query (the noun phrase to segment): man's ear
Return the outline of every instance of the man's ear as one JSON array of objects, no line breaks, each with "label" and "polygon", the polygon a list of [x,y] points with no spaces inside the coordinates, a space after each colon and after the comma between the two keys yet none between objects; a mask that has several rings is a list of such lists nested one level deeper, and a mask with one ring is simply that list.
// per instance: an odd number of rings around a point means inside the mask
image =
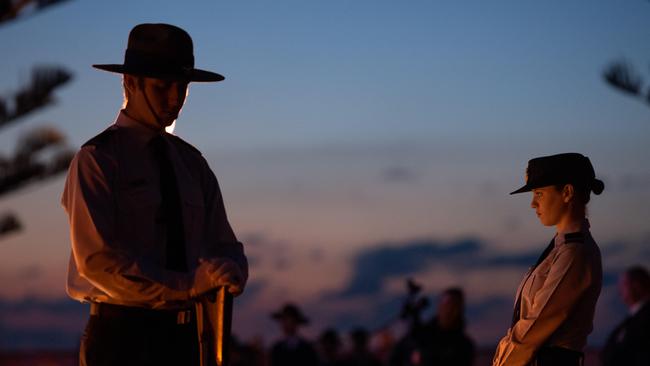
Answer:
[{"label": "man's ear", "polygon": [[128,94],[132,95],[135,91],[136,87],[136,79],[133,75],[124,74],[123,79],[123,85]]},{"label": "man's ear", "polygon": [[564,203],[568,203],[572,201],[574,197],[575,193],[574,186],[571,184],[565,184],[562,191],[562,195]]}]

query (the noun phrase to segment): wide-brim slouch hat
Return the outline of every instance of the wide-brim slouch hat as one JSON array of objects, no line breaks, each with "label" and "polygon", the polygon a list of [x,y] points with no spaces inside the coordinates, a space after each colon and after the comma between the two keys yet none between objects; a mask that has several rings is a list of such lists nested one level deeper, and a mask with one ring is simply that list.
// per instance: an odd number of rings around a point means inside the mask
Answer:
[{"label": "wide-brim slouch hat", "polygon": [[271,314],[271,317],[274,319],[279,320],[286,317],[292,318],[299,324],[308,324],[309,320],[295,304],[287,303],[279,310]]},{"label": "wide-brim slouch hat", "polygon": [[593,191],[596,194],[601,194],[604,188],[604,183],[595,177],[595,171],[588,157],[578,153],[564,153],[555,155],[539,157],[529,160],[526,172],[526,184],[520,188],[510,193],[511,194],[521,193],[530,191],[534,189],[553,185],[570,184]]},{"label": "wide-brim slouch hat", "polygon": [[168,80],[177,80],[201,82],[215,82],[225,80],[223,75],[213,72],[194,68],[193,42],[189,34],[184,30],[174,25],[159,23],[154,24],[147,23],[134,26],[129,35],[127,48],[125,52],[123,64],[96,64],[92,66],[103,71]]}]

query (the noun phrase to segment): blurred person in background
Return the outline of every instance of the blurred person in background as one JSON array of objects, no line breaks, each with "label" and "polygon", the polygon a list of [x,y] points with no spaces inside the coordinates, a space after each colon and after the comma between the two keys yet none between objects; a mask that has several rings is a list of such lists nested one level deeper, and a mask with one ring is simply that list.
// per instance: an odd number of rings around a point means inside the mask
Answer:
[{"label": "blurred person in background", "polygon": [[231,335],[230,346],[229,350],[230,352],[229,364],[226,366],[265,366],[265,353],[263,347],[254,340],[251,342],[241,342],[235,335]]},{"label": "blurred person in background", "polygon": [[373,354],[377,357],[382,365],[386,365],[390,364],[391,357],[397,344],[397,341],[393,333],[393,330],[389,327],[383,327],[378,330],[374,332],[374,336],[370,339],[375,341],[370,343]]},{"label": "blurred person in background", "polygon": [[475,345],[465,332],[465,305],[463,289],[453,287],[443,291],[436,313],[429,322],[425,323],[421,332],[421,343],[422,365],[433,366],[472,366],[475,358]]},{"label": "blurred person in background", "polygon": [[347,366],[381,366],[382,364],[376,356],[369,350],[369,343],[370,337],[368,331],[363,328],[356,328],[350,332],[351,348],[350,350],[345,358]]},{"label": "blurred person in background", "polygon": [[320,366],[343,366],[344,364],[342,358],[342,343],[338,333],[334,328],[328,328],[322,332],[318,340],[318,346],[320,358]]},{"label": "blurred person in background", "polygon": [[289,303],[283,306],[280,310],[272,314],[272,318],[279,322],[282,329],[283,337],[272,346],[270,354],[270,366],[318,366],[319,362],[318,355],[312,343],[299,334],[299,327],[308,324],[309,320],[296,305]]},{"label": "blurred person in background", "polygon": [[619,365],[634,366],[645,366],[650,365],[650,276],[646,268],[639,265],[628,269],[620,276],[618,286],[621,297],[628,309],[628,317],[612,331],[601,353],[602,366],[615,366]]},{"label": "blurred person in background", "polygon": [[600,251],[590,232],[586,206],[590,199],[590,193],[601,194],[605,184],[595,177],[593,166],[588,158],[578,153],[567,153],[536,158],[529,161],[526,173],[526,184],[511,194],[533,191],[531,205],[543,226],[554,226],[557,232],[536,263],[524,277],[517,292],[511,326],[499,343],[493,361],[493,366],[522,366],[526,365],[551,366],[577,366],[584,362],[583,349],[592,330],[595,309],[602,285],[602,267]]}]

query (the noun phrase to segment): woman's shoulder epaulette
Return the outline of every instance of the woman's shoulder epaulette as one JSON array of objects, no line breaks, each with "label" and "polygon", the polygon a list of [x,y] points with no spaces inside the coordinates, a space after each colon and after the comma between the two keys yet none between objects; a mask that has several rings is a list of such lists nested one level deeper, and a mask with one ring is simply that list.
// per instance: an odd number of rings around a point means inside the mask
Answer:
[{"label": "woman's shoulder epaulette", "polygon": [[577,232],[573,233],[568,233],[564,235],[565,243],[584,243],[585,239],[585,235],[581,232]]}]

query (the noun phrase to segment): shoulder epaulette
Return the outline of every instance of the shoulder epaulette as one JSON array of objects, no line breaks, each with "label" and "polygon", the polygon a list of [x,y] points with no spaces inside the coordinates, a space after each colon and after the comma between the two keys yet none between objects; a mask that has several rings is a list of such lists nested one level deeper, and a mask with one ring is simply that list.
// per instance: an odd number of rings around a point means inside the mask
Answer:
[{"label": "shoulder epaulette", "polygon": [[199,155],[202,155],[202,153],[195,147],[189,143],[185,141],[181,138],[175,135],[170,134],[169,136],[174,140],[181,143],[184,146],[188,148],[192,151]]},{"label": "shoulder epaulette", "polygon": [[583,243],[585,238],[584,234],[581,232],[577,232],[573,233],[568,233],[564,235],[565,243]]},{"label": "shoulder epaulette", "polygon": [[94,147],[100,146],[106,144],[109,139],[114,135],[117,130],[117,126],[111,126],[106,129],[83,144],[82,147],[91,146],[96,146]]}]

